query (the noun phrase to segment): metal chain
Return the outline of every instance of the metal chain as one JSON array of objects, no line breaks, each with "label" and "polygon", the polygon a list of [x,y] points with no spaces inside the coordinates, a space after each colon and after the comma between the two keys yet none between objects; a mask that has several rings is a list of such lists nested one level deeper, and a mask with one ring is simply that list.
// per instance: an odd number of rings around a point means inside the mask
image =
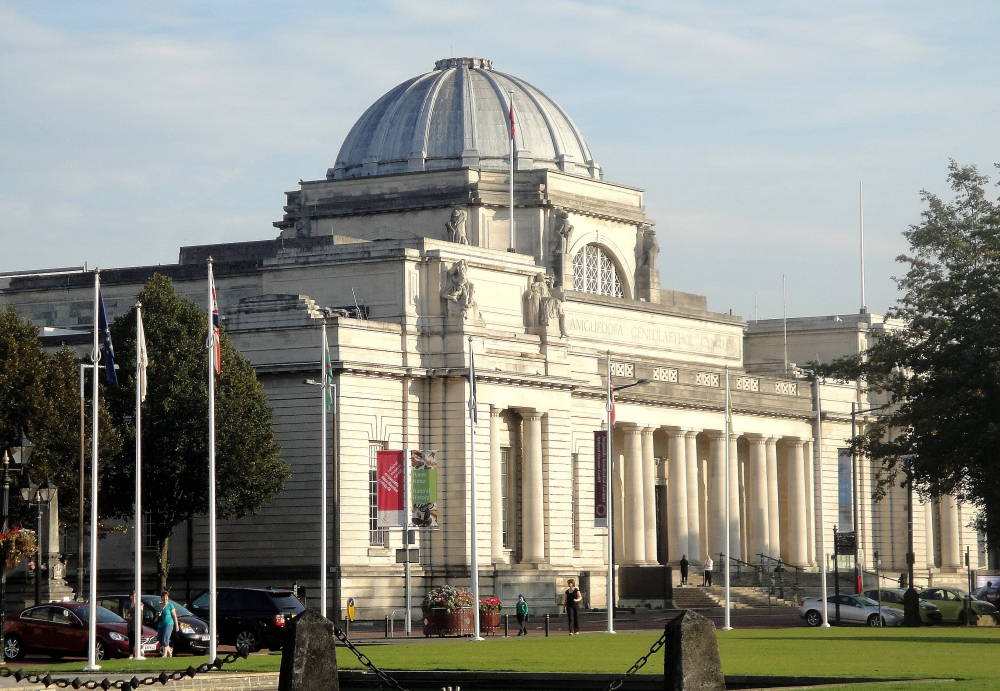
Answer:
[{"label": "metal chain", "polygon": [[170,673],[162,672],[158,675],[142,678],[133,677],[129,679],[112,680],[107,677],[101,680],[82,680],[78,677],[73,679],[63,678],[54,678],[49,674],[41,675],[31,673],[23,669],[11,669],[5,665],[0,666],[0,678],[9,677],[13,678],[18,682],[24,681],[35,684],[42,684],[47,688],[54,685],[58,688],[89,689],[136,689],[143,685],[166,684],[172,681],[178,681],[215,670],[222,670],[223,666],[247,657],[247,651],[239,651],[229,654],[221,659],[217,658],[212,662]]},{"label": "metal chain", "polygon": [[658,640],[653,643],[648,652],[638,658],[634,664],[626,671],[624,675],[610,682],[606,691],[616,691],[622,687],[627,678],[633,675],[647,663],[649,658],[661,649],[666,644],[666,630]]},{"label": "metal chain", "polygon": [[340,628],[335,626],[334,631],[336,638],[349,650],[356,656],[359,661],[376,675],[379,679],[390,687],[399,691],[409,691],[405,687],[401,686],[400,683],[388,675],[374,664],[370,659],[353,644],[347,636]]}]

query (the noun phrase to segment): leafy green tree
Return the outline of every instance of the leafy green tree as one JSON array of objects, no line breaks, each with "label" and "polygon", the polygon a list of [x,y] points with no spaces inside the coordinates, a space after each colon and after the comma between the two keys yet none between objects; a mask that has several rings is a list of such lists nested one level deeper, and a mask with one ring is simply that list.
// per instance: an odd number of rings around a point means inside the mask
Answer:
[{"label": "leafy green tree", "polygon": [[[23,432],[35,446],[27,470],[32,481],[59,488],[60,517],[64,525],[76,525],[78,506],[79,447],[80,441],[78,374],[79,360],[66,348],[47,356],[40,345],[38,328],[19,316],[13,306],[8,305],[0,314],[0,411],[0,447],[6,448],[18,442]],[[99,410],[101,468],[105,468],[122,446],[102,401]],[[11,505],[12,520],[32,525],[33,521],[19,505],[19,495],[14,490]],[[90,422],[84,428],[86,448],[89,455]]]},{"label": "leafy green tree", "polygon": [[854,443],[857,449],[882,463],[881,487],[905,480],[905,473],[912,473],[914,486],[932,496],[951,493],[981,509],[979,529],[1000,525],[1000,467],[996,464],[1000,447],[1000,202],[988,195],[988,179],[973,166],[960,166],[951,161],[948,177],[953,194],[949,200],[924,190],[922,221],[904,233],[911,249],[896,259],[907,267],[904,275],[896,280],[902,296],[887,316],[903,320],[905,328],[884,334],[860,356],[841,359],[817,369],[822,375],[861,380],[863,387],[889,401],[885,409]]},{"label": "leafy green tree", "polygon": [[[159,548],[158,571],[160,588],[166,587],[169,571],[169,542],[176,525],[208,512],[208,417],[206,313],[193,302],[176,296],[170,279],[158,273],[148,280],[137,299],[141,302],[149,363],[147,396],[142,406],[143,509]],[[271,424],[271,411],[251,364],[222,335],[222,374],[216,378],[216,475],[217,511],[221,518],[236,519],[252,514],[281,490],[291,471],[280,459]],[[112,331],[119,361],[121,386],[110,407],[120,425],[126,442],[105,483],[107,506],[120,518],[132,520],[134,505],[135,308],[115,321]]]}]

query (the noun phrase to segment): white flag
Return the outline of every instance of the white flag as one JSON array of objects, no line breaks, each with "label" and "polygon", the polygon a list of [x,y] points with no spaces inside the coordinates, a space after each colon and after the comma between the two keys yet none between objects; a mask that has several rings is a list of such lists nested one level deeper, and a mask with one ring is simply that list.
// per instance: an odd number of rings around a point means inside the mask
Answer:
[{"label": "white flag", "polygon": [[139,390],[140,400],[144,402],[147,392],[147,374],[148,356],[141,311],[137,309],[136,342],[137,386]]}]

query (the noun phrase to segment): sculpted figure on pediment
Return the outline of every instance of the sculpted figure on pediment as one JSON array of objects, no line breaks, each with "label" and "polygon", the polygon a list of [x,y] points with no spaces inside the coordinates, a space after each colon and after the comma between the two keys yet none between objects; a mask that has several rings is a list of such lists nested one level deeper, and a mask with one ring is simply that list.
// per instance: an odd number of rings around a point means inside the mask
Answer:
[{"label": "sculpted figure on pediment", "polygon": [[451,212],[450,220],[445,223],[449,241],[461,244],[469,244],[466,232],[467,211],[459,207],[454,207]]},{"label": "sculpted figure on pediment", "polygon": [[551,324],[558,324],[560,336],[565,337],[566,333],[562,291],[554,285],[554,277],[550,274],[536,273],[524,296],[524,305],[525,323],[528,328],[541,327],[545,330]]},{"label": "sculpted figure on pediment", "polygon": [[477,312],[473,285],[468,279],[467,274],[468,270],[465,260],[459,260],[446,272],[441,291],[441,297],[446,301],[449,314],[455,316],[460,316],[464,319],[471,313],[476,316]]},{"label": "sculpted figure on pediment", "polygon": [[559,286],[563,285],[563,278],[565,270],[565,257],[574,228],[569,221],[567,212],[558,209],[555,213],[555,220],[550,239],[550,254],[554,279],[554,285]]}]

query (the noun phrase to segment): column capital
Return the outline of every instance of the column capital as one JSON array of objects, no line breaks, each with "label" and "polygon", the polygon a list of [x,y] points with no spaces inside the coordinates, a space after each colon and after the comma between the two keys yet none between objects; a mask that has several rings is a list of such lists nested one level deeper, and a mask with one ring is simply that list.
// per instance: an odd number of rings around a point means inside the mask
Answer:
[{"label": "column capital", "polygon": [[514,409],[525,419],[537,419],[542,417],[544,413],[534,408],[523,408],[519,407]]},{"label": "column capital", "polygon": [[641,426],[635,423],[616,423],[616,427],[627,433],[632,434],[639,434],[644,430]]},{"label": "column capital", "polygon": [[659,428],[668,434],[668,435],[673,436],[683,436],[687,431],[686,429],[678,426],[674,426],[664,425]]},{"label": "column capital", "polygon": [[750,441],[758,443],[763,443],[767,440],[768,436],[760,433],[744,433],[743,437],[744,436]]},{"label": "column capital", "polygon": [[805,444],[805,440],[799,437],[782,437],[782,441],[794,448],[802,448]]},{"label": "column capital", "polygon": [[656,428],[654,427],[642,427],[642,432],[644,436],[650,436],[655,432]]},{"label": "column capital", "polygon": [[502,409],[491,405],[490,408],[490,414],[491,418],[499,417],[502,413]]},{"label": "column capital", "polygon": [[702,430],[711,440],[716,441],[720,441],[724,440],[726,436],[725,431],[721,430],[711,429]]}]

